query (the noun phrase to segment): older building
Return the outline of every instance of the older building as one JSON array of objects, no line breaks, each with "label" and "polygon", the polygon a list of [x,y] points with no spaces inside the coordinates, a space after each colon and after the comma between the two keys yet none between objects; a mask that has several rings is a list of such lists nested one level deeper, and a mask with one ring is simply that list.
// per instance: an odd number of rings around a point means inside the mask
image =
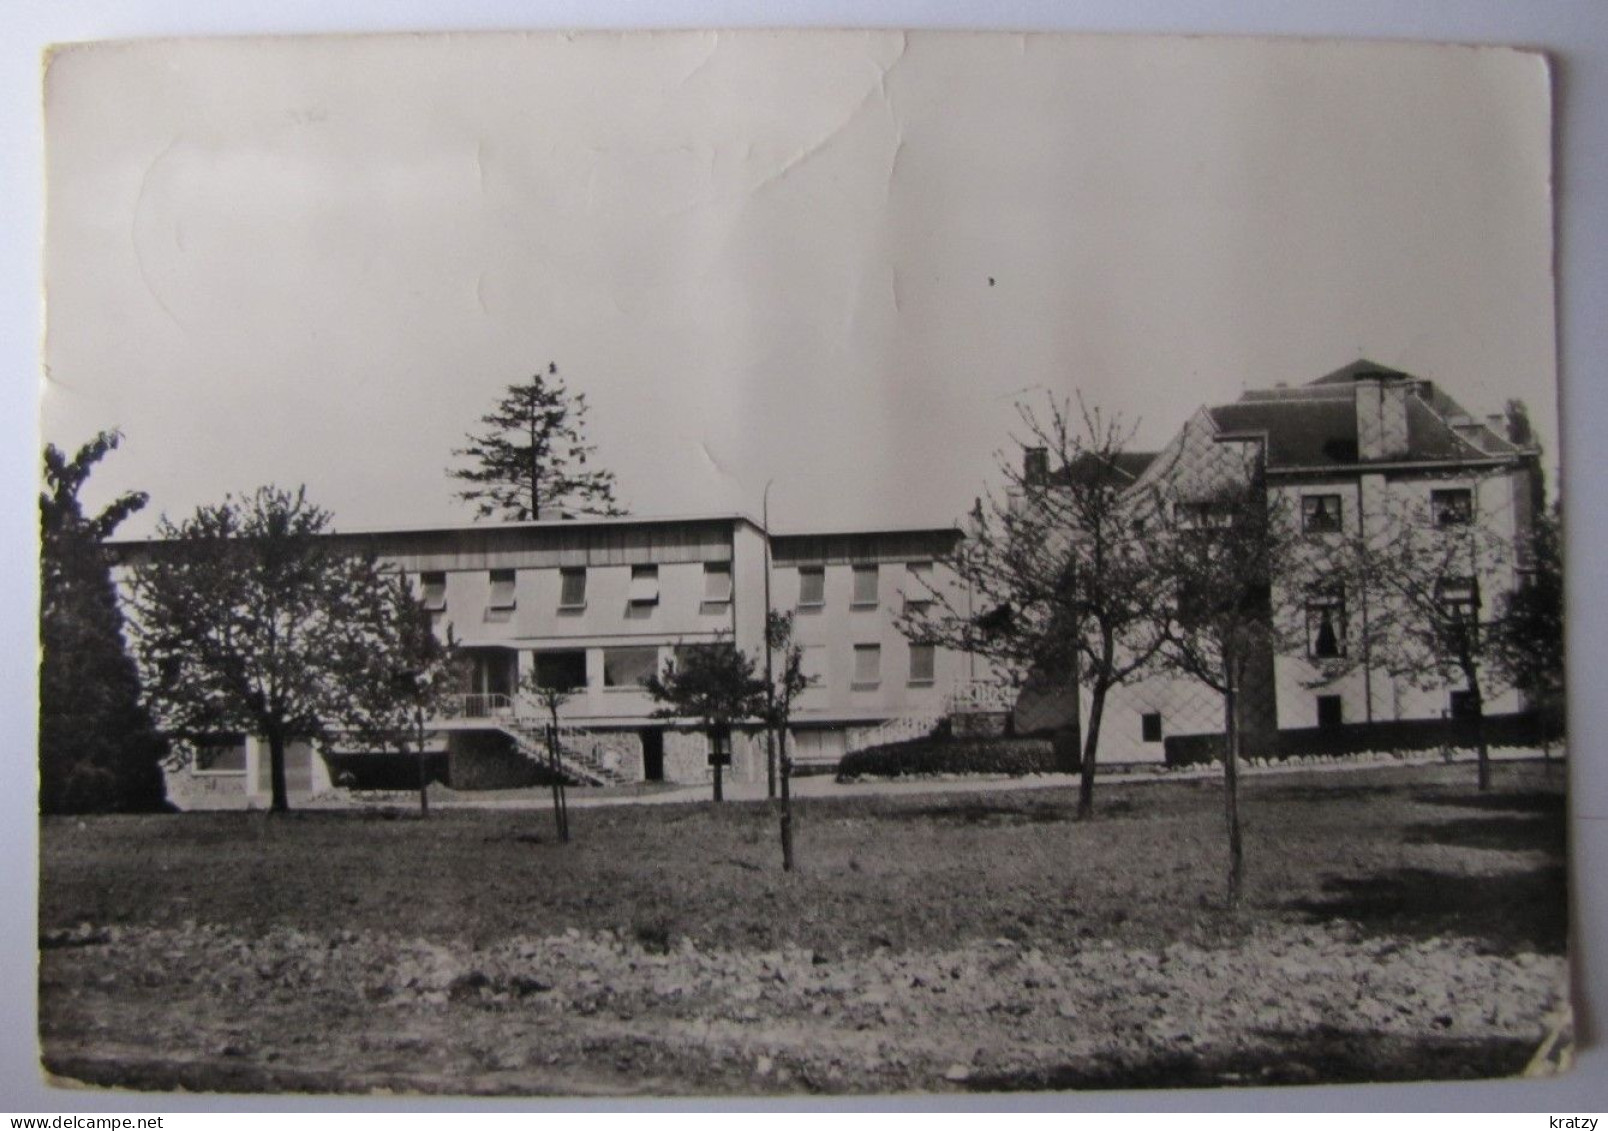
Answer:
[{"label": "older building", "polygon": [[[1519,584],[1533,516],[1543,500],[1539,459],[1522,419],[1496,415],[1477,420],[1432,382],[1362,360],[1303,386],[1250,391],[1233,403],[1200,409],[1166,448],[1129,466],[1135,496],[1160,490],[1205,466],[1257,463],[1265,474],[1269,504],[1292,516],[1302,537],[1391,536],[1384,526],[1409,514],[1444,528],[1477,528],[1513,548],[1448,581],[1447,601],[1493,602]],[[1305,594],[1306,646],[1264,656],[1247,679],[1249,750],[1268,732],[1457,716],[1467,709],[1469,691],[1458,682],[1423,686],[1359,655],[1345,674],[1324,682],[1323,662],[1339,656],[1368,615],[1367,594],[1332,591]],[[1112,762],[1163,761],[1168,737],[1222,732],[1222,701],[1193,681],[1156,675],[1117,689],[1108,699],[1101,734],[1102,759]],[[1509,691],[1483,707],[1489,713],[1515,712],[1524,704]]]}]

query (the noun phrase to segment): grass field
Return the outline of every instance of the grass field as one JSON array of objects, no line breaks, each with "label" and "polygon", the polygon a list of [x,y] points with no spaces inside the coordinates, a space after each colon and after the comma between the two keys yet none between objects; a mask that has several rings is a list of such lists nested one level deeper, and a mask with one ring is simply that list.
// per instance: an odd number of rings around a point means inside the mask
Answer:
[{"label": "grass field", "polygon": [[571,811],[575,843],[558,845],[541,810],[412,813],[199,814],[42,822],[41,1021],[48,1066],[81,1079],[132,1086],[348,1090],[378,1087],[460,1092],[758,1091],[1112,1086],[1488,1075],[1518,1071],[1539,1037],[1561,969],[1566,933],[1563,773],[1533,764],[1502,764],[1492,794],[1476,795],[1469,767],[1430,766],[1256,777],[1244,785],[1248,905],[1225,911],[1220,786],[1210,780],[1104,787],[1096,820],[1077,822],[1069,791],[812,800],[800,808],[800,873],[780,873],[773,812],[763,804],[635,806]]}]

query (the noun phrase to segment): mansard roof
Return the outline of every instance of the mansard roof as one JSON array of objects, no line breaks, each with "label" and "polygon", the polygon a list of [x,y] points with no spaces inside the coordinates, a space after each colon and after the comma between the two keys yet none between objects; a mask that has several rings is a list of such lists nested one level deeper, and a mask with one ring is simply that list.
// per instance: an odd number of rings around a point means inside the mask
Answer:
[{"label": "mansard roof", "polygon": [[1358,379],[1375,376],[1406,383],[1408,452],[1396,462],[1450,462],[1510,457],[1524,451],[1483,421],[1478,421],[1431,382],[1362,358],[1302,386],[1247,391],[1237,401],[1208,409],[1219,432],[1256,433],[1267,435],[1269,469],[1347,468],[1359,465],[1355,390]]}]

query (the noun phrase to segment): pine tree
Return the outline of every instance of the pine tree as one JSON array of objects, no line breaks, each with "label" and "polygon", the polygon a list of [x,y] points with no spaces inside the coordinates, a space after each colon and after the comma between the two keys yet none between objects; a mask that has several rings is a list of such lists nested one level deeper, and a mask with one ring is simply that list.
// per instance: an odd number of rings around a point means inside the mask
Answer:
[{"label": "pine tree", "polygon": [[546,373],[536,372],[527,383],[511,385],[493,411],[480,419],[487,431],[466,436],[467,445],[452,454],[467,459],[470,465],[449,470],[449,476],[473,485],[457,493],[459,498],[475,504],[477,517],[499,516],[512,521],[533,520],[552,507],[584,514],[613,515],[623,514],[614,497],[615,479],[612,471],[586,469],[595,448],[585,442],[584,427],[587,408],[584,394],[572,394],[558,375],[556,364],[549,364]]},{"label": "pine tree", "polygon": [[123,520],[143,507],[148,497],[142,492],[125,492],[93,518],[85,517],[78,494],[94,466],[120,443],[120,433],[110,430],[82,447],[71,459],[51,444],[44,451],[44,487],[39,499],[41,524],[41,641],[39,739],[40,805],[42,812],[149,811],[164,809],[165,788],[161,765],[168,749],[141,703],[138,673],[124,643],[123,622],[104,541]]}]

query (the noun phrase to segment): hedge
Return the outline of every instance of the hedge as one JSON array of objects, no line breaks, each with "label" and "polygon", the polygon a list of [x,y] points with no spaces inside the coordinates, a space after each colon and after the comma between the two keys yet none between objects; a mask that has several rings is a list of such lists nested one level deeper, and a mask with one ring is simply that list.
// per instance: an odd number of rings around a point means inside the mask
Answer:
[{"label": "hedge", "polygon": [[[1246,736],[1245,756],[1281,760],[1309,756],[1328,757],[1377,752],[1388,753],[1472,748],[1478,743],[1475,719],[1423,719],[1344,724],[1327,728],[1299,728],[1279,730],[1270,735]],[[1533,712],[1487,716],[1483,721],[1487,743],[1491,748],[1541,746],[1543,739],[1560,740],[1563,730],[1561,717]],[[1225,737],[1220,734],[1172,735],[1164,740],[1164,757],[1168,766],[1199,765],[1223,760]]]},{"label": "hedge", "polygon": [[945,774],[1021,775],[1057,772],[1054,744],[1048,739],[969,739],[937,740],[929,738],[874,747],[848,753],[839,761],[836,775],[839,782],[859,777],[892,777]]}]

